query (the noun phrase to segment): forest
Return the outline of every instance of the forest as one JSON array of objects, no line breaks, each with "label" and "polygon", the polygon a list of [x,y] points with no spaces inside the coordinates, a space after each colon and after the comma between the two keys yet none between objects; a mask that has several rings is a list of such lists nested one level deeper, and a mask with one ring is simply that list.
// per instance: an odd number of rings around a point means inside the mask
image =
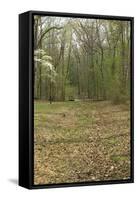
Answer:
[{"label": "forest", "polygon": [[34,184],[45,184],[64,183],[94,181],[119,180],[130,179],[130,93],[131,41],[130,21],[121,20],[82,18],[43,16],[35,15],[34,18]]},{"label": "forest", "polygon": [[115,103],[123,103],[129,99],[130,75],[130,22],[126,21],[95,19],[66,18],[60,17],[45,17],[35,16],[34,33],[34,40],[35,80],[35,99],[44,99],[50,101],[62,101],[80,99],[105,100],[111,100]]}]

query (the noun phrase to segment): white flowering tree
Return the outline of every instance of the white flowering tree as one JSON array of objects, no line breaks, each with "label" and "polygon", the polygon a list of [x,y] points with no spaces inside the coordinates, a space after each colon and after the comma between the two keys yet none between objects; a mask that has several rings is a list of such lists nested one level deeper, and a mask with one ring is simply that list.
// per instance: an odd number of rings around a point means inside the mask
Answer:
[{"label": "white flowering tree", "polygon": [[52,103],[52,85],[56,82],[56,78],[57,74],[54,67],[52,63],[52,57],[47,55],[45,51],[42,49],[38,49],[34,51],[34,55],[35,67],[35,73],[37,73],[37,69],[38,71],[40,67],[40,78],[39,76],[40,84],[38,85],[41,85],[41,79],[45,77],[47,77],[49,79],[50,85],[50,103]]}]

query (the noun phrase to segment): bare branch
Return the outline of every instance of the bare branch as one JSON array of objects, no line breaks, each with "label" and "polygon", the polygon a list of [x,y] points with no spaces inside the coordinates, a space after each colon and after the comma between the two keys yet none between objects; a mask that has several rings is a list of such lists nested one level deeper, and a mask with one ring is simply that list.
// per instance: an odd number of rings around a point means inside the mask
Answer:
[{"label": "bare branch", "polygon": [[37,49],[40,45],[42,40],[47,33],[52,30],[55,29],[59,30],[63,28],[64,27],[59,27],[53,26],[55,27],[51,27],[44,31],[40,37],[39,42],[38,40]]}]

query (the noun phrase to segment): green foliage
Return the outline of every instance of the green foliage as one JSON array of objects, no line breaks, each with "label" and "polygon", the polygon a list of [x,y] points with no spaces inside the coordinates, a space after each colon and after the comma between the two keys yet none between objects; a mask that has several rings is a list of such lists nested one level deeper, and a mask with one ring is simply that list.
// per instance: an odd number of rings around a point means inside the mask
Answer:
[{"label": "green foliage", "polygon": [[96,19],[73,19],[58,17],[60,18],[52,17],[40,17],[36,16],[34,29],[35,47],[34,57],[35,65],[35,91],[40,91],[35,93],[40,99],[44,97],[47,101],[52,97],[56,101],[63,101],[77,98],[82,99],[105,100],[111,100],[112,102],[117,104],[126,102],[130,95],[130,23],[127,21],[121,21]]},{"label": "green foliage", "polygon": [[76,96],[76,88],[75,87],[68,84],[66,87],[66,100],[75,100]]}]

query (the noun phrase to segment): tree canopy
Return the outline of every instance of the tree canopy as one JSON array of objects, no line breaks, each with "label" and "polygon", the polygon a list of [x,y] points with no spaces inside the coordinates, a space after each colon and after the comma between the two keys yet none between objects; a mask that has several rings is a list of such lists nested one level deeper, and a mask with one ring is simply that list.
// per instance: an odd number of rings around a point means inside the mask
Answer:
[{"label": "tree canopy", "polygon": [[35,89],[34,93],[36,99],[43,99],[53,101],[61,101],[79,99],[106,100],[110,100],[116,103],[124,102],[129,99],[130,75],[130,21],[95,19],[74,18],[42,16],[35,16],[34,21],[34,42],[35,80]]}]

